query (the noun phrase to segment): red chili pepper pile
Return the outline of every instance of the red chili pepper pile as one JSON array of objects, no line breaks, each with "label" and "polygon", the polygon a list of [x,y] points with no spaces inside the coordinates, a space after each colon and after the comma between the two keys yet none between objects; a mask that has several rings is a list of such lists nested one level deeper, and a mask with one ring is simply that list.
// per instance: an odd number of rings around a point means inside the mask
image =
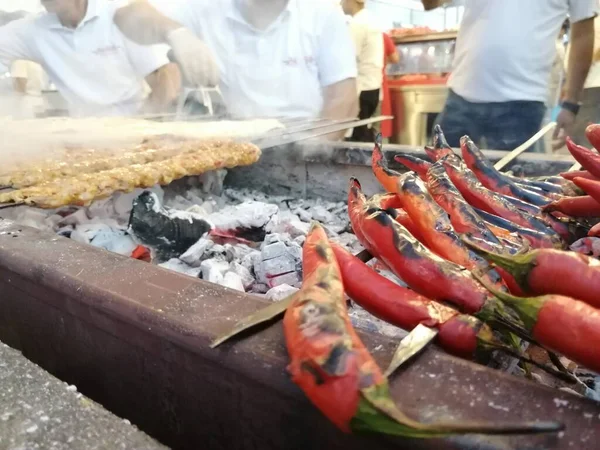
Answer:
[{"label": "red chili pepper pile", "polygon": [[[348,295],[375,316],[409,330],[419,323],[439,329],[438,343],[451,353],[472,358],[476,345],[483,345],[491,334],[488,327],[515,332],[518,336],[540,344],[594,370],[600,369],[600,352],[587,347],[600,347],[600,331],[590,332],[600,327],[600,291],[600,262],[580,254],[560,250],[589,233],[590,224],[579,217],[600,217],[600,154],[578,147],[570,140],[568,145],[592,176],[576,177],[571,181],[557,177],[534,180],[523,179],[498,172],[467,136],[460,141],[464,160],[450,149],[440,128],[436,126],[433,146],[425,149],[435,164],[405,155],[394,159],[415,171],[404,174],[391,170],[378,140],[373,151],[373,170],[380,183],[390,193],[369,199],[364,196],[357,180],[351,180],[348,207],[352,228],[363,245],[409,286],[408,290],[380,276],[369,267],[338,248],[334,246]],[[569,329],[556,326],[562,315],[569,321]],[[549,295],[540,299],[527,299],[525,295]],[[450,309],[437,302],[448,302],[459,310]],[[600,131],[596,131],[596,142],[600,146]],[[516,297],[506,294],[506,285],[512,294],[523,296]],[[481,257],[475,257],[465,244]]]}]

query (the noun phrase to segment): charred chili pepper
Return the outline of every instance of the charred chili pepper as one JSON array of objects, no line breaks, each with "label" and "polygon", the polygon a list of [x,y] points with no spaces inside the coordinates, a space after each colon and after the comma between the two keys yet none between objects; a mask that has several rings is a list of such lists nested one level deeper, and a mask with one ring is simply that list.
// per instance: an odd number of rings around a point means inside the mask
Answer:
[{"label": "charred chili pepper", "polygon": [[444,158],[442,162],[451,180],[470,205],[474,207],[511,221],[520,226],[532,229],[548,234],[556,234],[543,221],[525,212],[520,210],[499,194],[491,190],[484,187],[479,181],[471,170],[457,157]]},{"label": "charred chili pepper", "polygon": [[387,192],[391,193],[395,193],[397,189],[397,180],[401,175],[400,173],[389,168],[382,149],[381,133],[376,138],[375,144],[372,155],[372,169],[377,179]]},{"label": "charred chili pepper", "polygon": [[456,264],[441,258],[433,253],[424,246],[401,225],[393,220],[385,211],[369,207],[362,192],[353,183],[349,208],[362,212],[351,216],[352,226],[360,229],[366,242],[362,246],[372,248],[375,255],[411,288],[422,295],[432,299],[450,302],[466,312],[475,316],[485,322],[493,321],[502,325],[510,324],[512,330],[519,331],[519,326],[504,308],[498,308],[498,302],[483,289],[466,269]]},{"label": "charred chili pepper", "polygon": [[408,417],[397,408],[391,397],[388,382],[351,325],[346,306],[340,270],[324,231],[319,225],[313,225],[304,245],[303,257],[315,262],[314,270],[304,280],[302,288],[286,311],[283,322],[286,344],[290,358],[288,369],[294,382],[300,387],[315,406],[343,432],[380,432],[399,436],[428,437],[471,432],[501,434],[516,432],[543,432],[560,430],[562,426],[553,422],[515,425],[468,423],[448,423],[424,424]]},{"label": "charred chili pepper", "polygon": [[594,177],[600,178],[600,154],[575,143],[570,137],[566,137],[566,142],[567,148],[576,160],[582,165],[583,169],[588,170]]},{"label": "charred chili pepper", "polygon": [[[402,225],[417,239],[421,242],[425,244],[425,240],[419,229],[414,222],[407,212],[402,209],[386,209],[386,212],[395,220]],[[369,204],[371,203],[369,200]]]},{"label": "charred chili pepper", "polygon": [[520,236],[524,239],[528,241],[532,248],[553,248],[560,249],[564,247],[564,244],[560,238],[556,235],[551,234],[549,235],[543,232],[523,227],[503,218],[486,212],[481,210],[475,209],[475,210],[497,236],[504,236],[501,230],[505,230],[509,233],[514,233]]},{"label": "charred chili pepper", "polygon": [[449,216],[436,202],[431,196],[422,180],[410,173],[405,173],[399,181],[399,190],[398,194],[401,198],[405,210],[411,218],[423,237],[424,243],[436,253],[446,259],[469,269],[481,269],[486,270],[486,276],[489,282],[501,289],[507,289],[497,271],[489,270],[487,262],[467,248],[452,227]]},{"label": "charred chili pepper", "polygon": [[429,162],[419,158],[411,155],[401,154],[403,155],[395,155],[395,161],[405,166],[410,170],[415,172],[422,180],[426,181],[427,173],[432,164]]},{"label": "charred chili pepper", "polygon": [[537,193],[520,186],[512,180],[495,169],[491,163],[468,136],[463,136],[460,141],[462,156],[464,161],[468,168],[472,170],[480,182],[487,188],[495,192],[520,199],[529,203],[540,206],[548,204],[551,200]]},{"label": "charred chili pepper", "polygon": [[584,196],[580,197],[574,197],[564,198],[553,202],[543,208],[543,211],[548,212],[560,212],[572,217],[600,217],[600,204],[592,196]]},{"label": "charred chili pepper", "polygon": [[400,327],[408,331],[420,324],[439,329],[438,344],[450,353],[463,358],[472,359],[480,351],[488,351],[492,349],[501,349],[513,353],[511,349],[506,349],[502,342],[495,338],[490,328],[474,317],[462,314],[451,308],[422,296],[389,280],[381,275],[337,244],[331,244],[340,268],[346,294],[358,304],[373,315],[389,323]]},{"label": "charred chili pepper", "polygon": [[585,133],[588,140],[593,147],[598,151],[600,151],[600,124],[591,124],[586,127]]},{"label": "charred chili pepper", "polygon": [[600,307],[600,260],[578,253],[549,249],[537,249],[522,255],[510,256],[491,253],[469,241],[469,246],[491,262],[503,268],[512,274],[524,292],[534,295],[556,294],[574,298],[595,307]]},{"label": "charred chili pepper", "polygon": [[442,129],[439,125],[435,125],[433,132],[433,147],[425,147],[425,150],[428,155],[434,162],[439,160],[449,155],[454,155],[454,152],[448,143],[446,139]]},{"label": "charred chili pepper", "polygon": [[600,223],[595,224],[590,230],[587,236],[596,237],[600,236]]},{"label": "charred chili pepper", "polygon": [[427,176],[428,189],[435,200],[449,215],[452,225],[458,233],[469,233],[473,236],[497,244],[501,243],[481,218],[467,202],[454,185],[446,172],[444,167],[441,162],[437,162],[428,169]]},{"label": "charred chili pepper", "polygon": [[549,349],[558,352],[596,372],[600,372],[600,311],[584,302],[560,295],[546,295],[538,297],[523,298],[496,291],[490,285],[485,286],[501,300],[515,310],[524,322],[527,328],[538,342]]}]

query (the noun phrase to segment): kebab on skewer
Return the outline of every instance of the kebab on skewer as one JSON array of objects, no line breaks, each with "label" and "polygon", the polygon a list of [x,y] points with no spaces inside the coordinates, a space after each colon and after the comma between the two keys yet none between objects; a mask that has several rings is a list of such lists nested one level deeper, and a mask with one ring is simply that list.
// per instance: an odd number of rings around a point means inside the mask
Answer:
[{"label": "kebab on skewer", "polygon": [[183,153],[168,159],[145,164],[137,164],[94,173],[86,173],[0,194],[0,204],[24,204],[49,209],[56,208],[67,205],[88,205],[94,200],[106,197],[118,191],[129,192],[136,188],[147,188],[158,184],[166,185],[177,179],[201,174],[209,171],[253,164],[260,158],[261,150],[253,144],[243,144],[232,142],[224,142],[218,147],[193,147],[192,142],[181,146],[182,151],[188,145],[198,150]]}]

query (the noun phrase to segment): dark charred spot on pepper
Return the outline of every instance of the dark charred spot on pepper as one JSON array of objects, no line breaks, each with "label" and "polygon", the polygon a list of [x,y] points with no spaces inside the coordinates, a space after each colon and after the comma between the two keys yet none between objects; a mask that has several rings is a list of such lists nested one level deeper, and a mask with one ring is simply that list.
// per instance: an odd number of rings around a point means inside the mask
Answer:
[{"label": "dark charred spot on pepper", "polygon": [[320,259],[326,262],[329,260],[328,255],[328,253],[326,248],[323,244],[319,244],[315,246],[315,250]]},{"label": "dark charred spot on pepper", "polygon": [[374,383],[374,378],[373,373],[368,372],[370,373],[361,373],[361,375],[359,379],[359,389],[365,389],[371,387]]},{"label": "dark charred spot on pepper", "polygon": [[316,286],[320,288],[325,290],[329,290],[330,289],[330,285],[329,283],[325,281],[318,282]]},{"label": "dark charred spot on pepper", "polygon": [[349,349],[342,343],[338,343],[331,351],[327,359],[321,366],[322,370],[326,373],[333,376],[338,376],[342,375],[346,372]]},{"label": "dark charred spot on pepper", "polygon": [[325,382],[324,378],[321,373],[309,364],[305,362],[304,361],[301,365],[301,370],[308,373],[314,378],[316,386],[317,385],[321,385]]}]

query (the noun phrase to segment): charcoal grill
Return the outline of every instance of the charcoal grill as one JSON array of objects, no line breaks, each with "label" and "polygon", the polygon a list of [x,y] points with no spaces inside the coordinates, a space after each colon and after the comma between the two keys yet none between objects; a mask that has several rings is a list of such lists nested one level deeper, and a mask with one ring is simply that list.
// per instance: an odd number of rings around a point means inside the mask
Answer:
[{"label": "charcoal grill", "polygon": [[[274,324],[244,340],[228,343],[216,350],[209,349],[209,342],[241,318],[265,305],[261,298],[240,293],[4,220],[0,222],[0,340],[22,351],[25,356],[164,443],[176,449],[396,449],[595,449],[600,441],[600,404],[450,356],[433,346],[392,377],[392,394],[410,414],[421,420],[464,419],[491,420],[560,420],[566,424],[566,431],[560,435],[486,438],[478,436],[424,441],[347,436],[336,430],[306,399],[285,373],[287,358],[280,324]],[[268,149],[256,166],[233,170],[225,181],[229,186],[261,189],[270,194],[297,196],[318,196],[337,201],[344,199],[349,176],[357,176],[370,194],[379,190],[369,166],[371,146],[314,143],[295,150],[291,147]],[[528,175],[550,174],[569,169],[573,162],[570,158],[525,153],[517,161]],[[380,364],[386,366],[397,343],[377,334],[359,333]],[[387,146],[386,153],[393,168],[392,155],[404,152],[424,157],[422,152],[399,146]],[[502,152],[489,152],[488,156],[497,161]]]}]

